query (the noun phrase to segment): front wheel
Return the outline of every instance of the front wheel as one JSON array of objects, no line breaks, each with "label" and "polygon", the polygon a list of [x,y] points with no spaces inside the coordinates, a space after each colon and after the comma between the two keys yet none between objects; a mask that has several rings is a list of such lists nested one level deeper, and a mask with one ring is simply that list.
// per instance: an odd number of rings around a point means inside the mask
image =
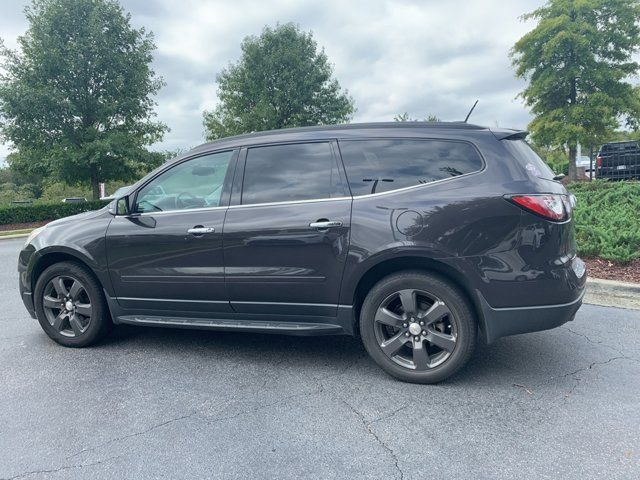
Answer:
[{"label": "front wheel", "polygon": [[471,356],[476,345],[477,331],[475,318],[467,299],[452,285],[437,275],[419,272],[402,272],[385,277],[373,287],[364,301],[360,315],[360,329],[364,346],[375,362],[390,375],[405,381],[416,383],[436,383],[450,376],[461,368]]},{"label": "front wheel", "polygon": [[101,289],[100,285],[86,268],[73,262],[62,262],[50,266],[39,276],[34,291],[34,304],[38,321],[47,335],[59,344],[69,347],[83,347],[88,346],[98,341],[106,335],[112,325]]}]

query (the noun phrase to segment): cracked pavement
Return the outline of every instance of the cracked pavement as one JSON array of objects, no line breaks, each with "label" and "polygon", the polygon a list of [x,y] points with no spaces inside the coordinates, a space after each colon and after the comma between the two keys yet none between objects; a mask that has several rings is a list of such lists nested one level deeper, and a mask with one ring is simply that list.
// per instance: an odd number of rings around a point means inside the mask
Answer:
[{"label": "cracked pavement", "polygon": [[0,479],[221,478],[415,479],[464,478],[501,479],[590,478],[627,479],[640,477],[640,311],[584,305],[575,321],[555,330],[502,339],[490,346],[480,346],[467,368],[444,384],[429,386],[405,384],[390,378],[372,363],[358,340],[346,337],[296,337],[120,327],[105,343],[90,349],[65,349],[51,342],[24,310],[17,291],[16,256],[24,239],[0,241],[0,260],[6,267],[0,274],[0,291],[4,300],[0,321]]}]

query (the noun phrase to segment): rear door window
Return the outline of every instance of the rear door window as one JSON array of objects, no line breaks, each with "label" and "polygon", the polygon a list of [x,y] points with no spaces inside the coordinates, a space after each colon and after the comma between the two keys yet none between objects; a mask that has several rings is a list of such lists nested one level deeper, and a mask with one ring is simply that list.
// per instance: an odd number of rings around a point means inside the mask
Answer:
[{"label": "rear door window", "polygon": [[330,143],[325,142],[252,147],[248,149],[243,181],[242,204],[254,204],[321,199],[344,196],[345,192],[340,178],[337,161]]},{"label": "rear door window", "polygon": [[339,145],[347,176],[347,179],[353,196],[377,193],[428,183],[478,171],[483,168],[483,161],[474,147],[468,143],[442,140],[382,139],[378,140],[356,140],[340,141]]}]

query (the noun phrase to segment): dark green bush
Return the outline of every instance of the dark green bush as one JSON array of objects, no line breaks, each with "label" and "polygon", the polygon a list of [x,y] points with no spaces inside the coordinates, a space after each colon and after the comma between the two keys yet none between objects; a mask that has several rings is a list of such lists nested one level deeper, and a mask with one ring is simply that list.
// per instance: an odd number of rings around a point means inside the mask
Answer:
[{"label": "dark green bush", "polygon": [[625,263],[640,257],[640,182],[616,182],[594,181],[569,184],[568,189],[577,196],[578,201],[574,214],[574,218],[578,250],[581,255],[589,257],[600,257],[604,259]]},{"label": "dark green bush", "polygon": [[90,201],[92,202],[74,203],[64,203],[60,202],[52,203],[39,203],[28,205],[4,205],[0,207],[0,225],[19,223],[24,223],[53,220],[80,213],[101,208],[108,203],[103,201]]}]

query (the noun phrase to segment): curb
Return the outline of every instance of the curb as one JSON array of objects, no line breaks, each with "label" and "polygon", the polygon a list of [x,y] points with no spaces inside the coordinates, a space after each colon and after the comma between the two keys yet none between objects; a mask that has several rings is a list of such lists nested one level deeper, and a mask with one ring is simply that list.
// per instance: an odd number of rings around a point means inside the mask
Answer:
[{"label": "curb", "polygon": [[640,309],[640,284],[601,279],[593,278],[587,278],[587,288],[583,303],[605,306],[633,309]]},{"label": "curb", "polygon": [[28,237],[30,234],[30,232],[26,232],[28,233],[13,234],[5,235],[0,235],[0,241],[3,240],[8,239],[23,238]]}]

